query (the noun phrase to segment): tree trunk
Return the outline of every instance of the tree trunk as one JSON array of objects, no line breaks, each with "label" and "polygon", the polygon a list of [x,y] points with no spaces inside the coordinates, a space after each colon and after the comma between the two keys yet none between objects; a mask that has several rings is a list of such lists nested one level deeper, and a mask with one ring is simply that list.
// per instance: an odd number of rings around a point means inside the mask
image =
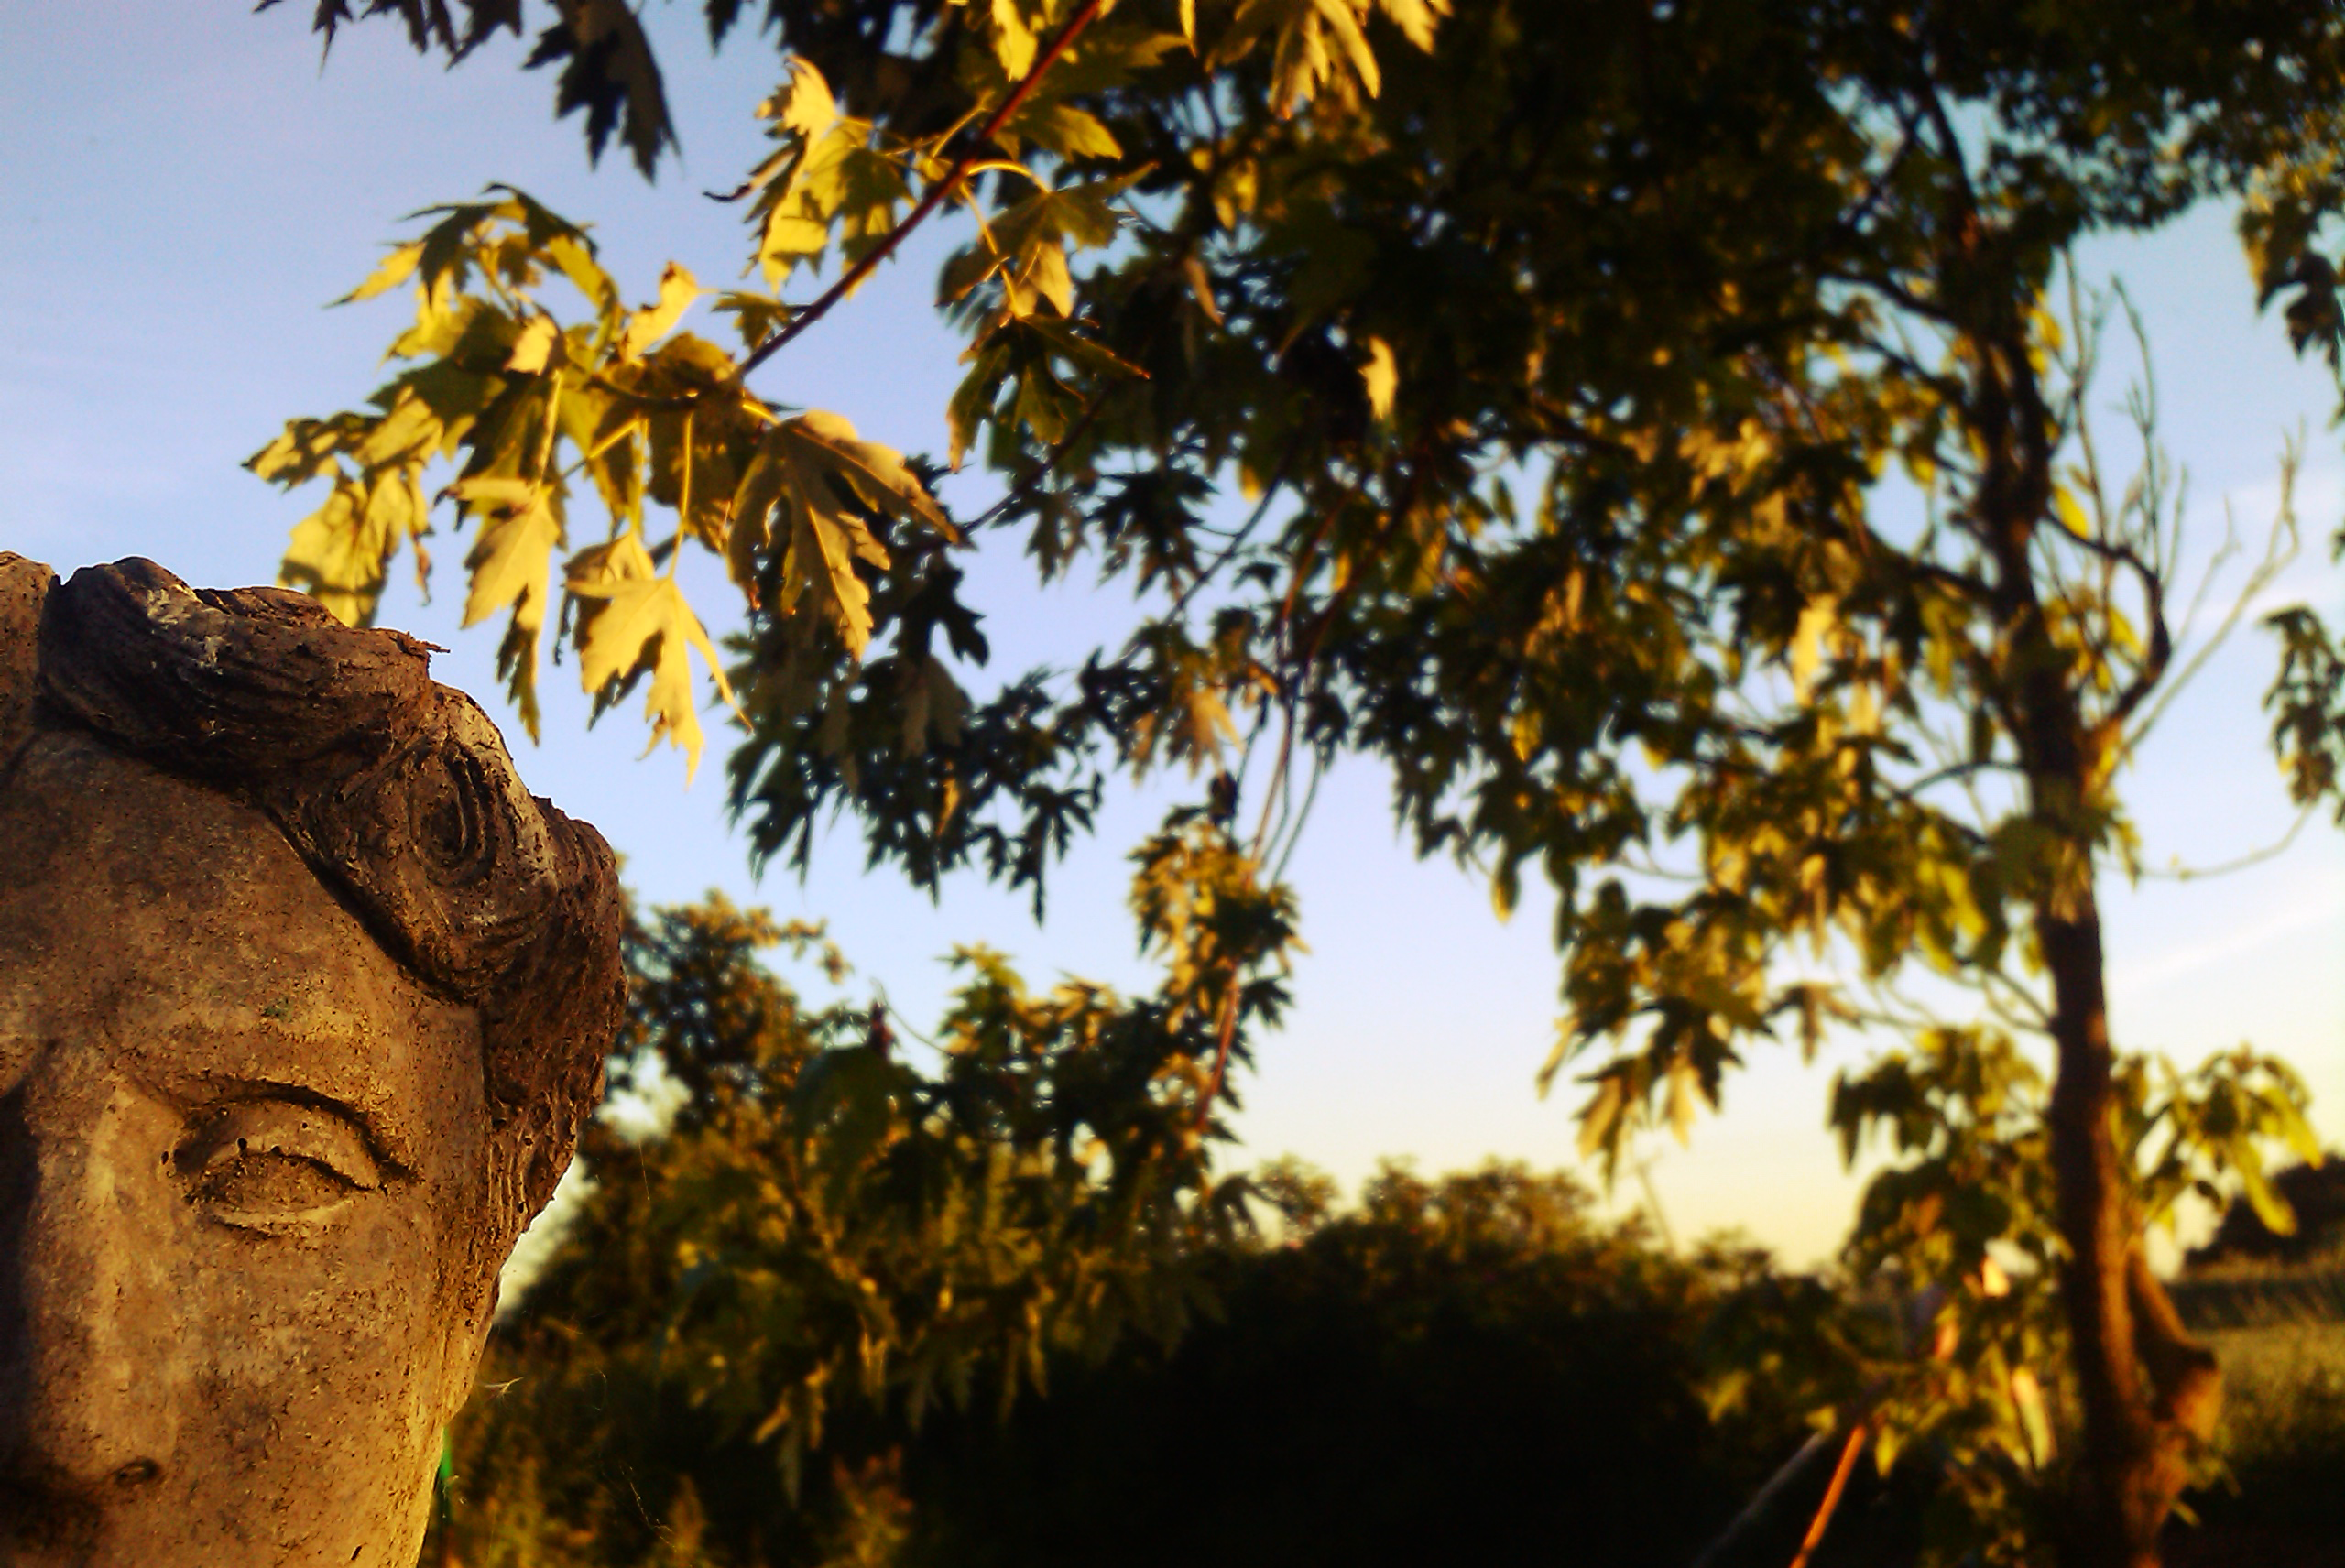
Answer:
[{"label": "tree trunk", "polygon": [[2058,1228],[2068,1253],[2060,1283],[2084,1427],[2059,1545],[2062,1568],[2159,1568],[2158,1535],[2187,1479],[2190,1448],[2210,1433],[2220,1396],[2213,1355],[2188,1336],[2141,1252],[2141,1224],[2114,1125],[2116,1089],[2105,987],[2105,954],[2094,882],[2098,833],[2094,806],[2111,737],[2095,734],[2036,592],[2032,562],[2034,535],[2051,511],[2055,433],[2020,321],[2014,318],[1974,337],[1980,373],[1968,414],[1985,452],[1975,517],[1995,562],[1995,613],[2009,643],[2005,711],[2028,784],[2030,816],[2062,850],[2033,911],[2052,993],[2056,1068],[2048,1120]]},{"label": "tree trunk", "polygon": [[2220,1404],[2220,1376],[2211,1352],[2189,1337],[2142,1251],[2142,1222],[2116,1130],[2115,1055],[2109,1029],[2102,931],[2096,894],[2091,789],[2104,765],[2076,692],[2055,673],[2059,665],[2031,589],[2022,614],[2022,745],[2028,760],[2032,817],[2069,851],[2034,909],[2037,934],[2052,988],[2056,1071],[2048,1119],[2058,1227],[2068,1252],[2060,1285],[2084,1426],[2060,1551],[2064,1568],[2159,1568],[2158,1536],[2187,1478],[2190,1450],[2209,1436]]},{"label": "tree trunk", "polygon": [[2050,1126],[2059,1227],[2069,1250],[2061,1287],[2085,1428],[2061,1554],[2066,1568],[2158,1568],[2160,1530],[2187,1479],[2189,1447],[2210,1433],[2220,1399],[2220,1381],[2210,1352],[2189,1339],[2141,1251],[2139,1225],[2114,1134],[2113,1051],[2109,1039],[2099,917],[2089,887],[2078,896],[2079,909],[2039,914],[2039,929],[2054,988],[2056,1066]]}]

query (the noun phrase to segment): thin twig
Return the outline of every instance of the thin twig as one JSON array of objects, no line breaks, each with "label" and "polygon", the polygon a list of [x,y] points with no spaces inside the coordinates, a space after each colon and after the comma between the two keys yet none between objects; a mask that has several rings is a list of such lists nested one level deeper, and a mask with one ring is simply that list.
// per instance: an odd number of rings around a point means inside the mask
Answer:
[{"label": "thin twig", "polygon": [[1836,1468],[1798,1552],[1789,1568],[1805,1568],[1815,1550],[1820,1543],[1840,1500],[1866,1435],[1867,1425],[1860,1422],[1849,1431]]},{"label": "thin twig", "polygon": [[[2221,622],[2196,649],[2124,738],[2128,747],[2138,746],[2161,719],[2174,700],[2187,687],[2236,628],[2253,602],[2296,559],[2300,544],[2293,504],[2297,462],[2296,448],[2292,441],[2282,458],[2280,506],[2262,558],[2249,574]],[[2226,503],[2227,530],[2235,530],[2230,506]],[[2205,597],[2203,583],[2198,598]]]},{"label": "thin twig", "polygon": [[1032,495],[1053,475],[1101,412],[1109,395],[1133,378],[1129,374],[1102,385],[1070,427],[1046,455],[1044,461],[1020,481],[998,501],[964,527],[965,535],[987,526]]},{"label": "thin twig", "polygon": [[913,1026],[901,1010],[894,1006],[884,986],[874,984],[879,1009],[894,1018],[897,1027],[919,1043],[940,1055],[948,1054],[944,1048]]},{"label": "thin twig", "polygon": [[1777,1498],[1830,1443],[1832,1433],[1819,1432],[1812,1434],[1746,1505],[1693,1563],[1693,1568],[1708,1568],[1723,1560],[1727,1550],[1739,1541],[1757,1520],[1764,1517]]},{"label": "thin twig", "polygon": [[959,156],[911,212],[882,242],[847,270],[835,284],[744,359],[737,375],[744,377],[823,317],[884,262],[911,233],[939,207],[979,160],[979,153],[1037,88],[1045,72],[1103,11],[1107,0],[1087,0],[1041,51],[1026,76],[977,131],[969,150]]},{"label": "thin twig", "polygon": [[[1270,880],[1274,883],[1283,881],[1288,863],[1298,846],[1305,825],[1311,816],[1325,770],[1325,756],[1314,748],[1311,777],[1301,801],[1294,811],[1290,822],[1282,822],[1273,842],[1282,840],[1277,857],[1271,870]],[[1288,792],[1292,798],[1292,786],[1290,782]]]},{"label": "thin twig", "polygon": [[2273,859],[2288,850],[2320,804],[2318,800],[2305,805],[2285,834],[2276,841],[2230,861],[2205,867],[2176,866],[2166,869],[2145,869],[2140,873],[2142,877],[2186,882],[2221,877]]},{"label": "thin twig", "polygon": [[1291,443],[1273,473],[1257,506],[1213,561],[1198,573],[1181,590],[1166,619],[1180,617],[1195,593],[1212,580],[1235,554],[1266,517],[1281,490],[1294,449]]}]

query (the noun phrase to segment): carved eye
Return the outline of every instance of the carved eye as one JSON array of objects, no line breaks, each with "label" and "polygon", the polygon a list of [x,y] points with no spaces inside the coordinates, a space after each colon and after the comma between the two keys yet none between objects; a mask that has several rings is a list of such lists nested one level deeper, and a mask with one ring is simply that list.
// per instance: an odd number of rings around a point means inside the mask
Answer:
[{"label": "carved eye", "polygon": [[314,1217],[360,1193],[382,1186],[382,1174],[363,1134],[344,1116],[315,1105],[275,1098],[231,1103],[204,1116],[172,1158],[180,1174],[189,1186],[189,1199],[224,1221],[243,1224]]}]

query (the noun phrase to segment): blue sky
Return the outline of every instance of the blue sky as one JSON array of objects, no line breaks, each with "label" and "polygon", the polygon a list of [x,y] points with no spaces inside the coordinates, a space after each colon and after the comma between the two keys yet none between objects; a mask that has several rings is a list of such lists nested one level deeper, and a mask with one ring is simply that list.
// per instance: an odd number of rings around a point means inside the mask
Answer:
[{"label": "blue sky", "polygon": [[[778,74],[770,51],[741,45],[712,61],[689,6],[649,5],[680,116],[685,161],[649,187],[618,163],[590,172],[574,123],[552,123],[550,77],[520,74],[509,43],[453,73],[413,58],[380,23],[347,33],[322,72],[301,0],[259,17],[228,0],[165,5],[84,0],[0,8],[0,51],[19,63],[0,120],[0,545],[60,567],[145,553],[199,583],[266,582],[307,498],[280,496],[236,466],[289,417],[348,407],[367,390],[402,306],[321,309],[365,274],[405,212],[506,180],[594,227],[607,263],[632,295],[648,299],[671,256],[714,284],[733,277],[745,253],[736,214],[698,193],[736,180],[761,148],[747,111]],[[1352,1182],[1389,1154],[1439,1170],[1498,1154],[1553,1166],[1573,1160],[1568,1097],[1539,1103],[1531,1083],[1553,1033],[1556,966],[1538,899],[1500,923],[1481,887],[1446,865],[1418,865],[1396,840],[1380,774],[1354,764],[1331,778],[1292,867],[1310,942],[1290,1029],[1266,1042],[1240,1125],[1252,1154],[1298,1153]],[[1058,879],[1048,925],[1037,930],[1020,901],[959,882],[934,906],[834,841],[804,884],[780,873],[753,883],[713,761],[689,791],[674,752],[638,760],[642,730],[620,713],[590,734],[567,670],[550,671],[544,746],[507,725],[531,785],[605,828],[645,898],[672,902],[711,888],[828,920],[855,962],[916,1018],[933,1011],[951,945],[980,940],[1015,953],[1037,981],[1065,972],[1145,985],[1124,910],[1124,855],[1166,797],[1124,798]],[[2190,1060],[2245,1039],[2291,1058],[2313,1083],[2324,1133],[2345,1143],[2345,835],[2316,822],[2288,853],[2222,879],[2109,888],[2113,995],[2120,1041]],[[2345,580],[2322,563],[2345,501],[2345,467],[2327,373],[2295,362],[2274,321],[2258,320],[2225,217],[2207,212],[2153,242],[2100,247],[2084,266],[2122,274],[2150,320],[2169,448],[2191,470],[2198,548],[2210,550],[2228,500],[2251,537],[2269,518],[2281,441],[2301,426],[2307,437],[2299,501],[2308,548],[2284,591],[2345,612]],[[1652,1176],[1678,1233],[1738,1225],[1801,1261],[1825,1253],[1847,1223],[1855,1192],[1821,1130],[1830,1066],[1762,1051],[1686,1151],[1656,1144]],[[2249,629],[2210,664],[2143,754],[2132,790],[2153,865],[2220,863],[2277,839],[2291,822],[2256,706],[2273,667],[2269,640]],[[945,234],[924,236],[759,380],[768,396],[834,408],[890,446],[939,451],[957,347],[928,309]],[[1125,624],[1118,596],[1039,589],[1006,552],[972,571],[1001,669],[1068,653]],[[428,605],[403,582],[384,617],[452,648],[437,673],[494,700],[493,632],[456,630],[457,584],[444,574]]]}]

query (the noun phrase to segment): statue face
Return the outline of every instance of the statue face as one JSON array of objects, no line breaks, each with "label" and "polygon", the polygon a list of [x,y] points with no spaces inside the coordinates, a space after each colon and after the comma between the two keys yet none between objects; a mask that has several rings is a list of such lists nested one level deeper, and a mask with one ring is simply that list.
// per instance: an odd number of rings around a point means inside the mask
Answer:
[{"label": "statue face", "polygon": [[96,1568],[358,1564],[409,1568],[423,1525],[440,1432],[468,1388],[509,1234],[485,1234],[486,1118],[477,1016],[423,987],[387,953],[257,811],[69,735],[38,739],[0,791],[0,1563]]}]

